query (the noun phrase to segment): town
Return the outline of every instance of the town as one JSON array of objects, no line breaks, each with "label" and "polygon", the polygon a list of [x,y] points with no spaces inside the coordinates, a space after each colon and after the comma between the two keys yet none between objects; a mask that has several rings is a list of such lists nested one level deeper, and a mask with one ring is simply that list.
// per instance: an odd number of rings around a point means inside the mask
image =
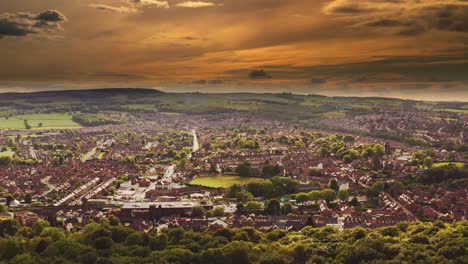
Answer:
[{"label": "town", "polygon": [[[213,114],[176,114],[146,111],[131,113],[133,121],[69,129],[6,129],[0,131],[0,145],[1,155],[0,175],[2,219],[14,218],[23,225],[31,226],[40,219],[46,219],[57,226],[67,230],[79,230],[91,222],[114,216],[127,225],[142,231],[167,228],[183,228],[187,230],[218,230],[224,228],[254,227],[267,230],[280,229],[297,232],[307,226],[319,227],[330,226],[340,230],[357,227],[378,228],[405,222],[431,222],[437,220],[448,222],[466,220],[468,205],[466,131],[468,113],[440,113],[436,118],[426,119],[427,111],[402,112],[383,111],[351,118],[324,118],[323,129],[258,116],[232,112]],[[328,127],[338,125],[353,129],[389,131],[403,129],[415,142],[375,136],[371,134],[334,131]],[[428,143],[446,142],[451,139],[450,144],[413,144],[420,142]],[[122,114],[109,112],[106,116],[117,116]]]}]

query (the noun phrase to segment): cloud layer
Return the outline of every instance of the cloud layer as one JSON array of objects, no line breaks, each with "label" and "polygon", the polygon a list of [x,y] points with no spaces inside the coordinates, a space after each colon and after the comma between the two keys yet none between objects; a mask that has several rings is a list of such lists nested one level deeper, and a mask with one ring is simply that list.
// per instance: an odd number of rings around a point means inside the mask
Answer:
[{"label": "cloud layer", "polygon": [[9,36],[26,36],[32,34],[41,34],[50,33],[61,29],[60,22],[67,21],[66,17],[58,11],[52,10],[47,10],[36,15],[34,14],[21,12],[15,13],[8,13],[0,14],[0,37]]},{"label": "cloud layer", "polygon": [[403,35],[414,35],[419,34],[433,30],[459,32],[468,32],[468,1],[462,0],[372,0],[355,1],[351,0],[333,0],[325,5],[322,10],[326,14],[350,21],[354,26],[365,27],[372,27]]},{"label": "cloud layer", "polygon": [[468,1],[456,0],[257,0],[88,0],[73,1],[53,0],[17,0],[0,2],[0,49],[9,51],[0,58],[0,86],[57,87],[93,87],[126,86],[197,90],[212,89],[219,91],[235,90],[254,91],[305,91],[309,89],[334,89],[341,92],[379,88],[414,91],[416,86],[420,91],[427,89],[449,90],[467,88],[468,20]]},{"label": "cloud layer", "polygon": [[[156,0],[121,0],[122,3],[127,5],[114,6],[102,3],[93,3],[88,6],[95,8],[99,10],[115,12],[120,13],[138,13],[141,9],[148,8],[160,8],[167,9],[171,7],[168,1]],[[212,7],[217,5],[212,2],[200,1],[185,1],[179,2],[174,4],[173,7],[190,8],[197,8]]]}]

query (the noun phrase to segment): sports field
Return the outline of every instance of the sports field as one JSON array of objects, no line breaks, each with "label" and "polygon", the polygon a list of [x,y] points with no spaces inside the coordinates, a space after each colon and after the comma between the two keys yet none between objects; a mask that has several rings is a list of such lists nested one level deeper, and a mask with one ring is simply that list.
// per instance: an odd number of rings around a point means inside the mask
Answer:
[{"label": "sports field", "polygon": [[195,185],[203,186],[213,188],[228,188],[233,185],[236,184],[245,185],[254,182],[261,182],[265,180],[261,178],[250,177],[230,176],[214,176],[212,177],[206,177],[198,178],[190,182],[190,184]]}]

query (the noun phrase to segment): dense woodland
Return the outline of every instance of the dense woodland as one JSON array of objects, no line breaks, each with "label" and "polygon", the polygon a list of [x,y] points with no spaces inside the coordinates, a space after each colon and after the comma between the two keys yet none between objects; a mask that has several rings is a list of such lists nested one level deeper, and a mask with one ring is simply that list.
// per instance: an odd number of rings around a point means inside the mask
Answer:
[{"label": "dense woodland", "polygon": [[0,263],[81,263],[85,264],[102,263],[214,263],[230,264],[255,263],[268,264],[297,263],[468,263],[468,222],[446,223],[438,222],[430,223],[401,223],[396,226],[373,229],[356,228],[339,231],[331,227],[319,228],[307,227],[300,232],[288,232],[278,229],[270,231],[263,231],[248,227],[235,230],[227,229],[201,232],[187,231],[181,228],[156,230],[141,232],[123,226],[117,218],[103,219],[98,223],[89,224],[80,232],[68,232],[52,226],[46,220],[39,220],[30,227],[20,227],[15,220],[4,220],[0,222]]}]

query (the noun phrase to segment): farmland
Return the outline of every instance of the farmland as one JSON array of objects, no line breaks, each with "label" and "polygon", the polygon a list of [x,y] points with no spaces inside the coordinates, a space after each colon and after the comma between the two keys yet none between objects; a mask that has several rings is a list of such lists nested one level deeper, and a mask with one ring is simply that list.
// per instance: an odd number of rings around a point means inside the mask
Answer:
[{"label": "farmland", "polygon": [[227,188],[235,184],[246,185],[253,182],[260,182],[264,181],[263,179],[254,177],[250,177],[230,176],[214,176],[212,177],[208,177],[198,178],[190,182],[190,184],[214,188]]},{"label": "farmland", "polygon": [[61,113],[56,113],[52,114],[38,114],[18,115],[7,118],[3,117],[0,118],[0,129],[25,129],[25,119],[32,129],[61,129],[76,128],[80,128],[81,126],[73,121],[72,120],[72,116],[67,114]]},{"label": "farmland", "polygon": [[433,111],[443,112],[458,113],[462,113],[466,114],[468,113],[468,109],[460,109],[444,108],[439,108],[441,109],[436,109]]}]

